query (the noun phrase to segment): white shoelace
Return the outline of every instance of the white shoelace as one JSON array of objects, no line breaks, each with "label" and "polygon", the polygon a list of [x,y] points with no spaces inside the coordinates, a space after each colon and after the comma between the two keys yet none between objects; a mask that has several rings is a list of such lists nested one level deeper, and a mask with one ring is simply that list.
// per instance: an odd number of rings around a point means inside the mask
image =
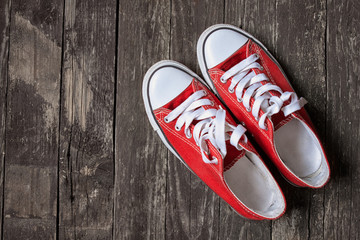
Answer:
[{"label": "white shoelace", "polygon": [[[214,105],[214,103],[208,99],[204,98],[201,98],[208,94],[205,90],[201,90],[195,92],[182,103],[167,115],[163,120],[168,123],[178,118],[175,125],[175,130],[180,131],[185,124],[184,131],[187,138],[193,137],[195,141],[200,148],[202,154],[202,158],[205,163],[218,163],[218,159],[214,158],[210,160],[207,156],[210,152],[205,140],[209,140],[213,146],[217,148],[221,154],[223,158],[227,155],[226,140],[230,139],[230,144],[234,146],[239,150],[243,149],[239,144],[240,139],[243,137],[244,141],[247,142],[247,138],[244,134],[246,130],[242,125],[234,126],[226,122],[226,111],[222,109],[209,109],[205,110],[202,106],[209,105]],[[191,134],[190,125],[194,120],[198,120],[193,130],[193,134]]]},{"label": "white shoelace", "polygon": [[[225,72],[220,79],[222,83],[226,83],[228,79],[232,77],[231,83],[228,90],[230,93],[234,93],[234,88],[238,101],[243,103],[249,113],[251,110],[250,101],[253,96],[255,100],[252,109],[252,114],[259,123],[260,128],[267,129],[265,125],[266,116],[267,118],[279,112],[282,110],[285,116],[286,116],[302,108],[307,102],[304,98],[300,98],[293,92],[284,92],[276,85],[269,83],[263,85],[260,81],[269,81],[268,77],[263,72],[257,75],[251,70],[256,68],[263,71],[263,67],[257,62],[259,58],[258,54],[253,54],[248,57]],[[271,95],[269,91],[276,91],[280,93],[280,97]],[[283,107],[284,102],[290,99],[291,97],[291,102],[286,106]],[[265,113],[259,118],[260,107]]]}]

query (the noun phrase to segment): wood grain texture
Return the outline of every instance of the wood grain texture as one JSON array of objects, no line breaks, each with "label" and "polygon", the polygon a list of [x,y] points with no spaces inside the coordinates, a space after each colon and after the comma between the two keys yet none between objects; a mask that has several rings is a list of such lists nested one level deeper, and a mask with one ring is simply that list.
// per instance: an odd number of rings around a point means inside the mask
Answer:
[{"label": "wood grain texture", "polygon": [[116,152],[115,179],[115,200],[114,239],[165,239],[166,184],[168,151],[150,125],[146,115],[141,93],[143,77],[150,66],[160,60],[166,59],[169,55],[170,25],[170,1],[162,0],[135,0],[131,1],[120,1],[119,10],[119,15],[117,79],[115,148]]},{"label": "wood grain texture", "polygon": [[[167,214],[166,218],[167,236],[168,239],[218,239],[219,223],[219,197],[195,175],[188,170],[177,158],[170,153],[169,158],[169,169],[167,189]],[[221,22],[223,18],[223,1],[202,1],[182,0],[180,1],[172,1],[171,18],[171,35],[170,58],[184,64],[200,75],[200,71],[197,64],[196,49],[197,41],[203,30],[212,25]]]},{"label": "wood grain texture", "polygon": [[[325,130],[324,123],[326,119],[325,115],[326,109],[326,97],[325,51],[326,39],[325,35],[326,31],[326,0],[321,1],[277,1],[276,6],[276,22],[275,51],[277,58],[284,68],[291,83],[298,95],[308,99],[308,103],[305,108],[307,109],[319,133],[320,140],[325,141]],[[286,215],[273,223],[272,234],[274,239],[297,239],[316,238],[321,236],[322,222],[325,209],[323,207],[323,191],[297,188],[287,185],[284,190],[288,205],[288,209]]]},{"label": "wood grain texture", "polygon": [[[0,5],[0,215],[0,239],[254,239],[360,239],[360,185],[360,139],[360,94],[359,83],[360,3],[356,0],[337,1],[333,0],[304,1],[290,0],[223,0],[219,1],[201,0],[106,0],[102,1],[60,0],[1,0]],[[199,74],[196,54],[196,45],[199,35],[210,25],[223,22],[239,26],[259,39],[280,62],[297,93],[309,101],[306,106],[326,148],[333,176],[324,189],[313,190],[293,187],[282,178],[274,166],[263,156],[284,192],[289,207],[285,215],[277,221],[251,221],[243,219],[184,166],[167,149],[153,130],[146,116],[141,94],[143,76],[150,66],[160,60],[169,58],[183,63]]]},{"label": "wood grain texture", "polygon": [[65,2],[64,37],[64,50],[62,80],[60,139],[59,184],[59,239],[111,239],[113,229],[113,184],[114,168],[113,135],[115,68],[116,30],[116,0],[98,1],[80,1],[72,0]]},{"label": "wood grain texture", "polygon": [[[276,4],[275,0],[257,1],[235,0],[225,0],[225,16],[224,23],[231,24],[240,27],[254,36],[267,46],[271,52],[274,48],[275,33],[276,21]],[[272,239],[272,223],[269,221],[249,221],[237,215],[230,207],[224,202],[221,206],[221,223],[223,223],[219,234],[221,239]],[[270,167],[273,173],[277,169],[270,165]],[[282,180],[278,175],[276,179]]]},{"label": "wood grain texture", "polygon": [[4,173],[5,147],[5,137],[6,115],[6,99],[8,79],[9,41],[10,21],[10,17],[11,1],[1,1],[0,4],[0,217],[1,215],[0,224],[0,236],[2,236],[3,207]]},{"label": "wood grain texture", "polygon": [[10,29],[9,72],[9,78],[7,100],[5,176],[4,205],[4,231],[3,235],[5,239],[24,239],[28,238],[47,239],[55,239],[56,232],[57,186],[57,166],[58,144],[60,71],[61,65],[62,4],[54,1],[12,1]]},{"label": "wood grain texture", "polygon": [[327,44],[326,48],[327,54],[326,68],[327,72],[327,116],[326,123],[327,143],[332,170],[332,181],[325,187],[325,202],[324,231],[323,233],[324,239],[360,239],[360,223],[359,218],[360,208],[359,204],[360,200],[360,192],[359,179],[360,175],[359,128],[360,122],[359,117],[360,103],[359,67],[360,57],[359,49],[360,45],[360,28],[359,24],[360,16],[360,5],[359,1],[347,1],[341,2],[329,0],[327,7]]},{"label": "wood grain texture", "polygon": [[[227,0],[225,9],[233,9],[233,11],[226,11],[225,21],[240,26],[262,41],[281,63],[291,82],[298,94],[310,100],[307,108],[320,132],[320,138],[325,139],[325,129],[324,125],[326,108],[325,99],[326,92],[325,71],[325,51],[326,1],[320,1],[264,1],[254,2],[250,5],[248,1],[235,1]],[[288,205],[288,210],[284,217],[274,222],[270,226],[265,223],[261,224],[249,224],[247,237],[258,239],[270,238],[279,239],[299,239],[310,238],[317,239],[322,236],[323,218],[324,214],[323,201],[323,190],[312,191],[291,187],[275,172],[275,177],[284,191]],[[276,171],[269,162],[272,172]]]}]

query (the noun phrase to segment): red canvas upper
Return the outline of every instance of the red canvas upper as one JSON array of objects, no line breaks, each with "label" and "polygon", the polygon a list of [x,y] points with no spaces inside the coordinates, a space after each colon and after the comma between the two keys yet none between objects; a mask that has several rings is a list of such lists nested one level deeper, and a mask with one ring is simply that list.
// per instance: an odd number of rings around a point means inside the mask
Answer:
[{"label": "red canvas upper", "polygon": [[[298,186],[304,186],[311,187],[302,180],[293,174],[286,166],[280,158],[275,148],[274,141],[274,131],[285,124],[293,118],[297,118],[305,123],[315,134],[315,130],[311,121],[304,107],[286,117],[281,112],[272,116],[270,121],[268,117],[265,122],[268,129],[266,130],[260,128],[258,122],[254,117],[251,112],[248,112],[242,103],[238,102],[235,93],[231,93],[228,91],[232,78],[231,78],[225,83],[220,82],[220,78],[225,72],[238,63],[256,52],[259,56],[258,62],[263,66],[263,70],[253,69],[256,74],[264,73],[268,76],[270,83],[277,85],[284,91],[294,92],[284,73],[265,51],[253,41],[248,40],[248,42],[226,60],[214,67],[208,70],[209,74],[220,97],[238,120],[245,123],[246,127],[253,135],[255,139],[264,150],[269,157],[279,169],[286,178]],[[279,96],[278,92],[272,91],[270,94]],[[260,110],[259,118],[264,113]],[[251,105],[254,103],[254,99],[251,99]],[[284,106],[289,103],[285,101]]]},{"label": "red canvas upper", "polygon": [[[248,208],[237,199],[225,183],[223,173],[228,169],[239,159],[244,156],[244,150],[238,150],[227,142],[227,153],[225,159],[223,159],[219,151],[208,141],[207,143],[209,147],[210,153],[209,159],[215,156],[218,160],[218,164],[212,163],[206,163],[202,160],[202,156],[199,148],[193,138],[187,138],[184,132],[184,126],[179,132],[175,128],[176,121],[172,121],[167,123],[163,120],[170,112],[195,92],[199,90],[205,90],[207,93],[207,98],[214,102],[214,106],[201,106],[206,109],[213,108],[219,109],[219,107],[225,109],[225,108],[213,93],[204,86],[201,83],[194,79],[190,85],[183,92],[170,102],[163,106],[153,111],[157,121],[161,129],[165,135],[168,141],[192,171],[198,176],[215,192],[234,208],[235,210],[246,218],[260,220],[265,218],[257,214]],[[243,148],[258,155],[256,151],[249,142],[245,143],[242,138],[239,143]],[[232,117],[227,113],[226,121],[232,124],[236,125],[236,124]],[[196,123],[194,122],[191,128],[191,132]]]}]

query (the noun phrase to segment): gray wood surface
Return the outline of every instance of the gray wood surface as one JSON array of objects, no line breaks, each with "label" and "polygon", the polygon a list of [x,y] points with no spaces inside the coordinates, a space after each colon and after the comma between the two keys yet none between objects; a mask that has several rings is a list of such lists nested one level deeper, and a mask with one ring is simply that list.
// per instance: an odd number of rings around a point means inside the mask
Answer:
[{"label": "gray wood surface", "polygon": [[115,191],[114,204],[114,239],[164,239],[166,231],[166,188],[168,171],[167,160],[169,153],[157,135],[152,129],[148,121],[143,104],[141,92],[142,84],[142,79],[147,70],[152,64],[169,56],[170,26],[170,2],[163,0],[154,0],[145,2],[140,0],[134,1],[120,1],[118,21],[117,76],[116,101],[115,148]]},{"label": "gray wood surface", "polygon": [[[6,98],[8,78],[8,71],[9,49],[9,43],[10,9],[10,1],[1,1],[0,4],[0,199],[0,213],[3,217],[3,197],[4,185],[4,169],[5,147],[5,136],[6,114]],[[2,226],[3,218],[1,216],[0,225]],[[0,231],[2,235],[2,228],[1,227]]]},{"label": "gray wood surface", "polygon": [[[326,119],[325,113],[326,109],[326,74],[325,70],[326,20],[326,1],[295,1],[279,2],[276,5],[276,21],[280,22],[288,22],[288,24],[275,24],[275,41],[276,43],[274,51],[279,61],[285,69],[287,75],[298,94],[310,100],[306,107],[318,131],[321,140],[325,140],[325,132],[324,123]],[[319,190],[301,189],[291,187],[287,187],[284,192],[287,197],[288,207],[287,215],[279,220],[274,222],[272,226],[273,231],[272,235],[274,239],[317,239],[322,235],[318,228],[322,228],[324,211],[323,202],[323,189]],[[297,9],[297,14],[293,14],[293,9]]]},{"label": "gray wood surface", "polygon": [[[325,239],[360,239],[360,160],[360,102],[359,76],[360,72],[360,2],[356,0],[337,1],[333,0],[304,1],[290,0],[223,0],[219,1],[201,0],[107,0],[101,1],[57,0],[1,0],[0,6],[0,239]],[[293,187],[284,180],[269,161],[268,165],[285,193],[289,210],[277,221],[250,221],[242,218],[176,159],[163,144],[148,122],[141,96],[142,79],[147,69],[158,60],[169,59],[180,61],[200,74],[196,58],[196,42],[202,31],[215,23],[227,23],[239,26],[261,40],[280,62],[298,94],[305,97],[309,102],[306,106],[326,148],[332,171],[331,181],[322,189],[314,190]]]},{"label": "gray wood surface", "polygon": [[64,26],[61,95],[59,162],[59,224],[59,239],[111,239],[113,222],[114,156],[113,130],[115,71],[116,15],[116,1],[80,1],[65,1],[64,12]]},{"label": "gray wood surface", "polygon": [[[171,156],[168,161],[169,169],[168,179],[167,198],[168,211],[167,214],[167,226],[174,231],[167,231],[167,235],[168,239],[180,239],[185,237],[191,239],[218,239],[219,228],[219,222],[220,206],[219,197],[201,181],[198,177],[193,174],[175,157],[170,153]],[[221,1],[202,1],[183,0],[179,1],[172,1],[171,16],[171,28],[170,59],[178,61],[184,64],[198,73],[200,73],[197,63],[196,52],[197,41],[202,31],[212,25],[222,21],[224,3]],[[208,15],[212,18],[205,18],[204,15]]]},{"label": "gray wood surface", "polygon": [[63,6],[52,1],[31,1],[25,2],[13,0],[11,4],[10,17],[10,42],[8,66],[8,84],[6,104],[6,135],[4,175],[3,235],[4,239],[34,239],[38,236],[44,239],[56,239],[57,199],[58,142],[61,53],[61,39]]},{"label": "gray wood surface", "polygon": [[350,2],[340,2],[330,0],[328,3],[327,9],[328,13],[327,21],[326,68],[327,83],[326,120],[326,143],[332,167],[332,171],[333,179],[325,189],[324,205],[325,209],[324,224],[324,239],[360,239],[359,231],[360,227],[359,215],[360,189],[359,183],[360,171],[360,152],[359,111],[360,107],[359,100],[360,94],[359,75],[360,71],[359,66],[360,55],[359,48],[360,27],[358,23],[360,18],[360,5],[358,1]]}]

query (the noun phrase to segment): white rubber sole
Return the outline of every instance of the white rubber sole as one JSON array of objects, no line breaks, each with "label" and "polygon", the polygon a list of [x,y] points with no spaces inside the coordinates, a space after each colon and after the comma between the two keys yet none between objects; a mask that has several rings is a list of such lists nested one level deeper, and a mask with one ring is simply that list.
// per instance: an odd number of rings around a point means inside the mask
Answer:
[{"label": "white rubber sole", "polygon": [[149,69],[146,73],[143,80],[142,94],[147,116],[153,129],[160,137],[162,141],[169,150],[190,170],[192,171],[175,150],[168,141],[166,137],[162,131],[153,113],[153,110],[150,103],[149,95],[148,91],[149,87],[149,82],[153,74],[158,70],[163,67],[169,66],[174,67],[183,71],[190,75],[196,79],[209,88],[206,82],[202,80],[199,76],[184,65],[175,61],[169,60],[164,60],[156,63],[151,67]]}]

